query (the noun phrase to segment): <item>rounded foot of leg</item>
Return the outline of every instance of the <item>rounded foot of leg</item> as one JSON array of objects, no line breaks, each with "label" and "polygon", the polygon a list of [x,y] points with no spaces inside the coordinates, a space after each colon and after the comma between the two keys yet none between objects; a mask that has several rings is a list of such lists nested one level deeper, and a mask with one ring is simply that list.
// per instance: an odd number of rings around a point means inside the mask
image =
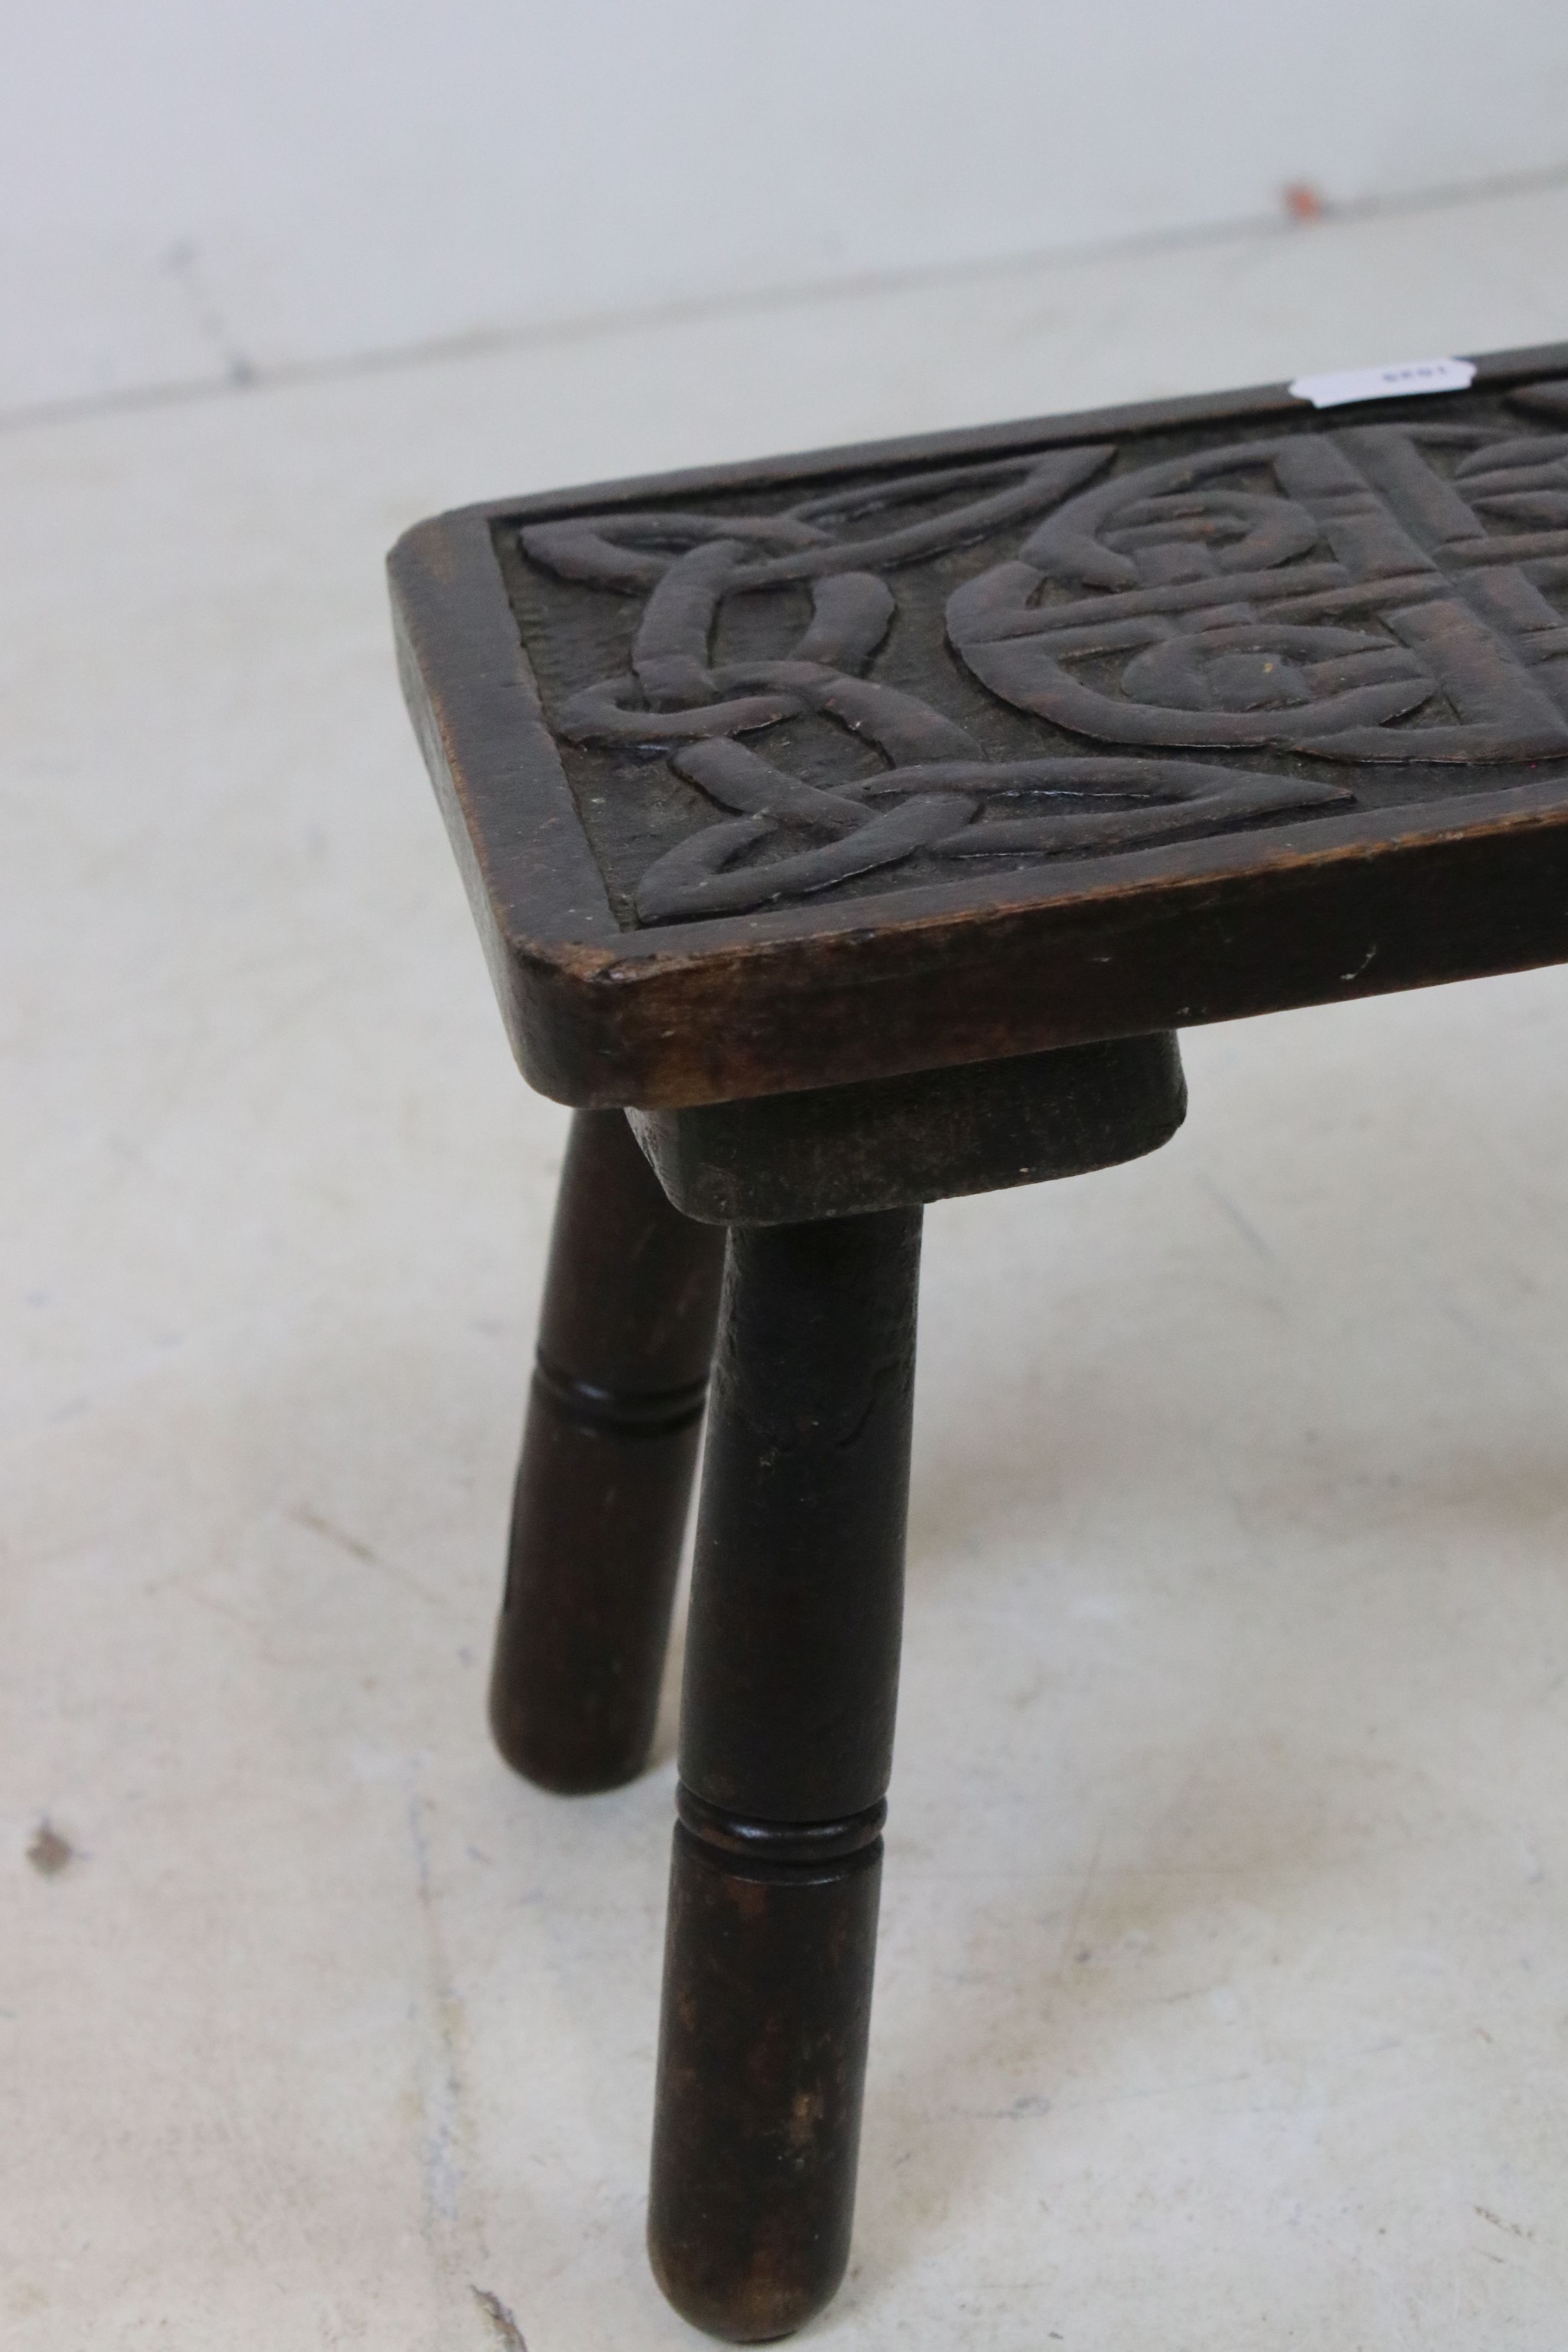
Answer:
[{"label": "rounded foot of leg", "polygon": [[847,2267],[867,2049],[882,1848],[879,1838],[847,1855],[779,1864],[716,1850],[681,1825],[675,1832],[648,2234],[651,2266],[666,2297],[690,2324],[730,2342],[769,2342],[794,2332],[831,2300]]},{"label": "rounded foot of leg", "polygon": [[597,1426],[574,1417],[537,1375],[516,1496],[506,1594],[497,1631],[489,1703],[491,1732],[505,1760],[531,1781],[559,1794],[589,1793],[621,1786],[643,1770],[649,1753],[693,1463],[700,1440],[700,1393],[676,1402],[672,1427]]}]

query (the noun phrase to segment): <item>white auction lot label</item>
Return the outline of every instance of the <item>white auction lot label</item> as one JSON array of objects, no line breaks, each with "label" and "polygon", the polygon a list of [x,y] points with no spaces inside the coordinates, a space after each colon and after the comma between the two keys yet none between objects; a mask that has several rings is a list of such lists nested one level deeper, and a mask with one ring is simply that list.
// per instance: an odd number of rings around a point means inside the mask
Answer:
[{"label": "white auction lot label", "polygon": [[1476,374],[1475,364],[1466,360],[1438,358],[1299,377],[1289,383],[1289,394],[1321,409],[1372,400],[1468,390]]}]

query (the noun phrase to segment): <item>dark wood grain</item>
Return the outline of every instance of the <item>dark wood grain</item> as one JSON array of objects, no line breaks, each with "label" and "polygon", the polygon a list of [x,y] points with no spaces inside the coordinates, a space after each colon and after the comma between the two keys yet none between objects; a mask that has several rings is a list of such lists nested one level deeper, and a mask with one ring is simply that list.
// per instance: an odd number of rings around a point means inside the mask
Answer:
[{"label": "dark wood grain", "polygon": [[1049,1053],[728,1104],[626,1115],[669,1199],[689,1217],[730,1225],[794,1223],[894,1208],[1080,1174],[1142,1156],[1169,1140],[1185,1115],[1186,1096],[1176,1038],[1167,1034],[1055,1050]]},{"label": "dark wood grain", "polygon": [[794,2329],[831,2296],[848,2257],[899,1656],[920,1223],[924,1200],[1105,1167],[1166,1140],[1185,1108],[1174,1031],[1196,1024],[1547,963],[1568,957],[1568,346],[1482,360],[1470,392],[1321,415],[1278,388],[785,458],[486,505],[419,527],[391,558],[403,679],[524,1075],[580,1111],[567,1160],[519,1485],[491,1706],[507,1758],[551,1788],[605,1788],[639,1769],[650,1733],[724,1255],[724,1286],[688,1643],[649,2224],[653,2268],[676,2308],[716,2335],[757,2341]]},{"label": "dark wood grain", "polygon": [[830,2301],[848,2264],[865,2074],[882,1857],[879,1836],[847,1856],[775,1863],[763,1853],[729,1853],[680,1822],[675,1832],[670,1876],[648,2242],[651,2268],[667,2298],[691,2324],[729,2341],[769,2341],[793,2331]]},{"label": "dark wood grain", "polygon": [[890,1771],[901,1615],[921,1215],[917,1210],[734,1234],[730,1244],[695,1559],[682,1706],[680,1823],[675,1834],[648,2236],[656,2275],[675,2306],[700,2326],[737,2340],[764,2340],[797,2326],[833,2294],[847,2261],[869,2014],[884,1797]]},{"label": "dark wood grain", "polygon": [[566,1153],[514,1502],[509,1565],[489,1689],[492,1730],[503,1756],[531,1780],[573,1794],[616,1786],[642,1770],[650,1743],[701,1419],[722,1263],[722,1236],[673,1212],[616,1111],[579,1113]]},{"label": "dark wood grain", "polygon": [[525,1073],[562,1099],[675,1108],[997,1057],[1548,961],[1568,953],[1568,672],[1565,349],[1482,361],[1472,393],[1321,415],[1277,390],[924,439],[493,505],[420,527],[392,559],[406,681]]}]

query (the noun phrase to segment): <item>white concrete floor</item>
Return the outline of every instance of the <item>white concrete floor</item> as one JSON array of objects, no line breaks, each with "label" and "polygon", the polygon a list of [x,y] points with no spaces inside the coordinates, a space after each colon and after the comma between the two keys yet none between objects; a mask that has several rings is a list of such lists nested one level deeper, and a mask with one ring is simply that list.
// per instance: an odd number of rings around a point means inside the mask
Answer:
[{"label": "white concrete floor", "polygon": [[[565,1116],[517,1081],[392,677],[379,560],[403,524],[464,498],[702,458],[1568,333],[1565,192],[730,315],[15,432],[0,438],[6,856],[6,1440],[0,2337],[11,2352],[296,2352],[361,2344],[380,2352],[596,2352],[696,2343],[651,2287],[640,2239],[673,1746],[626,1792],[564,1804],[511,1780],[486,1745],[481,1696],[531,1317]],[[1192,1034],[1190,1124],[1153,1160],[1079,1183],[938,1208],[929,1219],[908,1640],[855,2265],[816,2337],[848,2351],[1562,2350],[1568,2294],[1568,971]]]}]

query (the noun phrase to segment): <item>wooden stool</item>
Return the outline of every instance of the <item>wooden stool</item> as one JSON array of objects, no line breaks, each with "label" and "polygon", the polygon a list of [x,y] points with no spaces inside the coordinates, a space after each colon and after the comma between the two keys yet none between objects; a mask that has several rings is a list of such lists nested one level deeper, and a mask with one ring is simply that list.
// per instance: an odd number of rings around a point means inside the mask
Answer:
[{"label": "wooden stool", "polygon": [[710,1360],[713,1372],[686,1665],[648,2239],[663,2291],[698,2326],[742,2342],[787,2334],[832,2296],[847,2260],[898,1668],[921,1203],[1086,1171],[1153,1150],[1184,1117],[1177,1028],[1568,958],[1568,347],[1480,361],[1470,389],[1333,408],[1269,390],[945,436],[485,506],[420,525],[391,558],[405,682],[525,1076],[578,1110],[563,1181],[496,1654],[491,1720],[508,1760],[548,1789],[601,1790],[635,1775],[646,1760]]}]

